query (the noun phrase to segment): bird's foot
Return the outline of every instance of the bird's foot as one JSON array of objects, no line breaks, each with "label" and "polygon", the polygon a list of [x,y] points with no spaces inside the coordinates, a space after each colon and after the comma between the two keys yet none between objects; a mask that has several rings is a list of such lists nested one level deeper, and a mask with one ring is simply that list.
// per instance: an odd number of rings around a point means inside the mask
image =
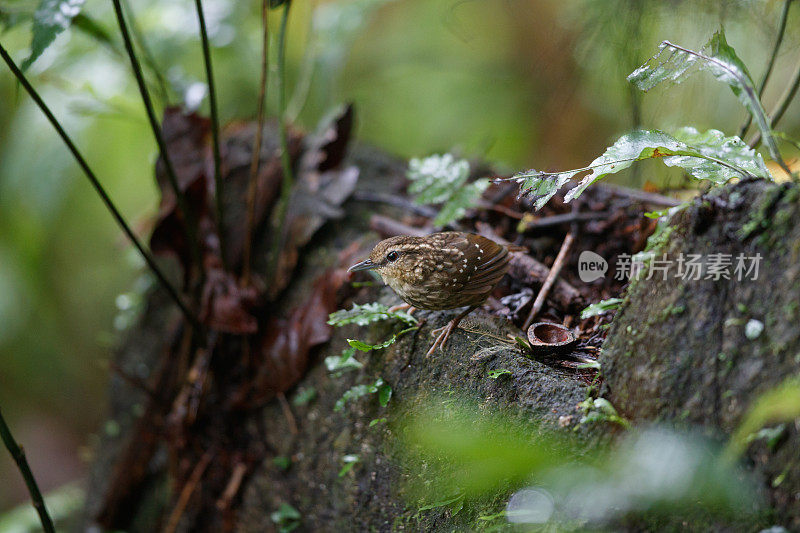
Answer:
[{"label": "bird's foot", "polygon": [[389,312],[407,311],[405,312],[410,315],[417,309],[416,308],[407,303],[403,303],[405,304],[400,304],[393,306],[388,309],[388,313]]},{"label": "bird's foot", "polygon": [[426,358],[431,356],[433,354],[437,347],[442,348],[448,339],[450,335],[457,327],[457,323],[455,320],[451,320],[448,324],[441,328],[435,329],[430,334],[438,336],[426,354]]},{"label": "bird's foot", "polygon": [[429,350],[426,355],[426,358],[430,356],[435,350],[438,347],[442,348],[452,332],[456,329],[462,319],[474,310],[478,306],[471,306],[454,318],[445,326],[432,331],[431,334],[438,336]]}]

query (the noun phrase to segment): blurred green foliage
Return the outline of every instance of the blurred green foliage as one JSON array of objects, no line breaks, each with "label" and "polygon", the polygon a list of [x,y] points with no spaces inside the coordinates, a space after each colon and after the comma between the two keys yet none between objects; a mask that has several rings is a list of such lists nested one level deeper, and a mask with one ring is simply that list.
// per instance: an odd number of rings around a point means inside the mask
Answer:
[{"label": "blurred green foliage", "polygon": [[495,496],[498,491],[510,494],[504,516],[509,522],[569,529],[602,528],[645,512],[651,517],[663,513],[679,519],[702,516],[702,520],[740,520],[755,516],[764,503],[757,492],[754,479],[725,458],[718,446],[698,434],[684,433],[661,427],[637,428],[627,432],[611,446],[592,445],[543,425],[532,424],[510,414],[462,402],[456,403],[433,397],[392,425],[399,437],[406,467],[416,475],[408,476],[408,498],[422,503],[420,511],[450,505],[454,502],[484,504],[480,499]]},{"label": "blurred green foliage", "polygon": [[[483,2],[422,0],[322,0],[294,3],[289,31],[289,113],[300,125],[311,126],[334,104],[354,100],[359,118],[358,137],[408,157],[455,150],[465,156],[483,156],[509,169],[529,168],[560,169],[581,166],[621,133],[637,125],[670,129],[687,124],[733,132],[745,116],[734,97],[722,97],[712,81],[697,78],[672,91],[642,95],[625,82],[625,76],[648,57],[662,39],[699,46],[721,25],[754,76],[759,77],[773,41],[781,2],[744,0],[734,2],[631,0],[488,0]],[[97,427],[104,410],[109,348],[115,334],[116,296],[134,288],[141,266],[52,130],[4,68],[0,72],[0,400],[12,422],[44,416],[61,424],[57,440],[77,454],[74,442],[87,442],[86,434]],[[75,26],[60,34],[29,69],[32,80],[75,139],[125,215],[145,236],[158,200],[152,171],[156,150],[114,23],[110,2],[87,0]],[[165,79],[168,101],[207,110],[201,52],[193,4],[176,0],[130,1],[138,31],[145,39],[153,63]],[[223,123],[255,116],[259,57],[259,1],[205,0]],[[19,62],[30,54],[32,16],[40,3],[36,0],[0,0],[0,39]],[[799,48],[800,10],[793,10],[784,46],[764,99],[768,109],[782,91]],[[647,165],[629,180],[681,182],[677,172],[654,174]],[[11,483],[0,486],[0,509],[25,496]],[[795,104],[783,120],[783,131],[798,134],[800,111]],[[28,448],[32,468],[59,470]],[[17,479],[2,456],[0,478]],[[274,115],[277,94],[270,85],[268,111]],[[270,35],[276,36],[278,17],[272,14]],[[156,95],[157,77],[149,73]]]},{"label": "blurred green foliage", "polygon": [[[61,530],[72,530],[77,525],[73,523],[83,507],[84,503],[84,492],[78,484],[67,484],[46,496],[46,505],[55,525]],[[42,526],[34,509],[28,502],[19,506],[0,516],[0,531],[7,533],[33,533],[41,531]]]},{"label": "blurred green foliage", "polygon": [[[769,424],[790,422],[800,417],[800,376],[790,376],[781,384],[765,392],[755,400],[752,406],[732,437],[726,451],[727,458],[732,461],[736,459],[744,452],[751,441],[765,435],[769,436],[769,432],[759,435],[759,431]],[[783,432],[783,427],[779,425],[780,429],[779,434]]]}]

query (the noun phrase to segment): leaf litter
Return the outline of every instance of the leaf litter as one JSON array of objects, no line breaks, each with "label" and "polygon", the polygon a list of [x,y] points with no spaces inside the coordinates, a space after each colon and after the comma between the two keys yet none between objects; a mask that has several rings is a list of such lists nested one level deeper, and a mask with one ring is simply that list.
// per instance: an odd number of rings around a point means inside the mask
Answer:
[{"label": "leaf litter", "polygon": [[[215,219],[213,167],[209,119],[174,108],[165,109],[163,129],[171,161],[190,216],[184,216],[166,177],[163,160],[156,164],[156,180],[162,195],[151,239],[153,252],[174,259],[182,273],[184,289],[198,307],[201,322],[212,333],[201,343],[183,323],[178,329],[186,342],[172,344],[163,354],[161,378],[151,384],[157,392],[130,436],[131,450],[119,456],[98,519],[105,528],[128,528],[158,449],[167,449],[167,468],[177,493],[190,500],[180,502],[178,515],[191,515],[191,520],[214,520],[230,523],[236,489],[265,451],[246,437],[240,423],[243,414],[288,391],[307,373],[313,348],[330,340],[332,326],[327,323],[329,314],[339,308],[350,257],[317,278],[306,299],[284,313],[275,302],[294,278],[301,250],[328,221],[345,215],[340,206],[356,188],[358,168],[343,166],[353,126],[353,108],[347,105],[322,125],[317,134],[309,136],[290,129],[289,153],[298,172],[289,207],[277,271],[269,280],[254,274],[246,285],[240,278],[246,219],[244,210],[255,124],[239,122],[222,131],[222,178],[226,188],[223,201],[238,208],[225,210],[233,215],[221,224]],[[264,136],[256,188],[254,242],[260,243],[252,262],[267,265],[270,246],[260,250],[260,244],[272,237],[268,230],[283,176],[273,126],[273,134]],[[187,243],[187,227],[198,242],[198,258]],[[226,504],[219,508],[208,495],[224,496]],[[220,238],[225,239],[227,256],[222,260]]]}]

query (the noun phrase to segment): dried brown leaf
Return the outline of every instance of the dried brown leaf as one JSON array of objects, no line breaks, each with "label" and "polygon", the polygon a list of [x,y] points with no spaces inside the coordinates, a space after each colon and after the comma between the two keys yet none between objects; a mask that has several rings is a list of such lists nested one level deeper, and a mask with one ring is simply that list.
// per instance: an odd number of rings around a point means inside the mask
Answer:
[{"label": "dried brown leaf", "polygon": [[330,269],[316,279],[307,300],[291,312],[287,318],[272,317],[268,322],[258,350],[258,373],[254,382],[255,389],[254,396],[258,399],[269,399],[278,393],[287,391],[304,376],[309,364],[309,356],[312,348],[328,341],[331,336],[331,326],[327,325],[328,315],[338,308],[337,294],[348,276],[344,269]]},{"label": "dried brown leaf", "polygon": [[341,218],[344,214],[340,206],[354,191],[358,178],[358,169],[354,167],[338,169],[344,158],[352,129],[353,119],[352,106],[347,106],[313,137],[308,143],[308,147],[301,159],[300,172],[290,199],[285,226],[283,230],[284,242],[278,262],[277,270],[268,290],[268,297],[274,300],[290,282],[299,257],[299,251],[328,220]]}]

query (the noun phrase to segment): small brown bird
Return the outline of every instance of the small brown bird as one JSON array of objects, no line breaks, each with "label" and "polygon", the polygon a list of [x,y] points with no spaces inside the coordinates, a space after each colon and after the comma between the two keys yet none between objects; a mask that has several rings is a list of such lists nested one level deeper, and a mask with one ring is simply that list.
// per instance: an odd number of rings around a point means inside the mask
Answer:
[{"label": "small brown bird", "polygon": [[433,332],[439,335],[426,355],[431,355],[436,348],[443,345],[462,319],[485,301],[508,269],[509,255],[508,248],[480,235],[461,232],[441,232],[422,237],[408,236],[396,236],[379,242],[371,252],[369,258],[350,267],[349,271],[375,270],[383,279],[402,299],[413,307],[428,310],[440,310],[469,307],[444,327]]}]

